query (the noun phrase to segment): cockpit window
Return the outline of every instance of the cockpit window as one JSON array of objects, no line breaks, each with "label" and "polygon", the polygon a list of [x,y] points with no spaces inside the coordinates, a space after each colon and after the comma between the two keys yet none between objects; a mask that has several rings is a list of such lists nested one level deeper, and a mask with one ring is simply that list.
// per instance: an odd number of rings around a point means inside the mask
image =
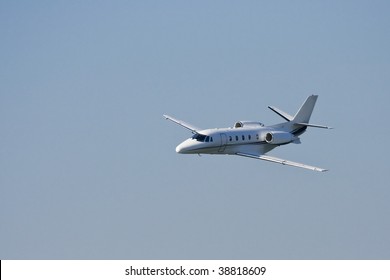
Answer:
[{"label": "cockpit window", "polygon": [[208,136],[201,134],[196,133],[196,135],[195,133],[192,137],[192,139],[194,139],[200,142],[205,142],[206,138],[207,136],[208,138]]}]

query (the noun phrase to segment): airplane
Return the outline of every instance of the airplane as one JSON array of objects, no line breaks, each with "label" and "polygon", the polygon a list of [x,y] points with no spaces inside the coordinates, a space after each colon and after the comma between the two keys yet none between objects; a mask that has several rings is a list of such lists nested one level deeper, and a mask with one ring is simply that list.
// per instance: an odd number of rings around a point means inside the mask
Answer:
[{"label": "airplane", "polygon": [[279,146],[292,143],[301,144],[299,136],[305,132],[308,127],[331,129],[331,127],[309,123],[311,115],[318,97],[318,95],[310,95],[306,100],[294,116],[292,116],[273,106],[267,107],[287,121],[285,122],[269,126],[265,126],[263,123],[255,121],[239,121],[235,123],[233,127],[226,128],[200,129],[190,124],[167,115],[163,115],[165,119],[169,120],[191,131],[193,136],[179,144],[176,148],[176,152],[182,154],[207,154],[234,155],[267,161],[284,165],[292,166],[321,172],[328,171],[328,169],[321,168],[266,155],[270,151]]}]

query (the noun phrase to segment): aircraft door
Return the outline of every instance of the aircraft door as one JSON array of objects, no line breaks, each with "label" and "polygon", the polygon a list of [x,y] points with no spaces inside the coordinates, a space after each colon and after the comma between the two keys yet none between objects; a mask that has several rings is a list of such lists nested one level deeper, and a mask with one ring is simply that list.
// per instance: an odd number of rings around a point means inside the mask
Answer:
[{"label": "aircraft door", "polygon": [[218,151],[219,152],[221,153],[224,152],[227,142],[227,137],[225,133],[222,133],[220,134],[221,138],[221,145]]}]

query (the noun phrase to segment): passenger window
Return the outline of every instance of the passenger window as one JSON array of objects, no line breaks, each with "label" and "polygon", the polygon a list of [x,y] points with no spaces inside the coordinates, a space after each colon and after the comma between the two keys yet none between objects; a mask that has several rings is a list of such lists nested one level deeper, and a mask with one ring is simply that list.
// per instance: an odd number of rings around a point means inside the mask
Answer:
[{"label": "passenger window", "polygon": [[248,135],[248,139],[251,140],[251,135]]},{"label": "passenger window", "polygon": [[232,141],[232,136],[229,136],[229,141]]},{"label": "passenger window", "polygon": [[245,136],[243,134],[242,136],[242,140],[245,140]]},{"label": "passenger window", "polygon": [[259,140],[259,136],[260,135],[256,134],[256,139]]},{"label": "passenger window", "polygon": [[238,136],[235,136],[236,140],[237,142],[238,140]]}]

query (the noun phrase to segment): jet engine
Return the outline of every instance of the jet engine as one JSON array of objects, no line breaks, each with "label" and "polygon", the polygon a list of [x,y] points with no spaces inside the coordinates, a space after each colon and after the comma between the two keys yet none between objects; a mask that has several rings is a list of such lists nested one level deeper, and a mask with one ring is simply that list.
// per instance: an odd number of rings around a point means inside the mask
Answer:
[{"label": "jet engine", "polygon": [[234,128],[251,127],[263,127],[264,125],[263,123],[254,121],[239,121],[234,124]]},{"label": "jet engine", "polygon": [[275,131],[271,132],[267,132],[265,136],[265,141],[269,144],[276,144],[274,145],[286,144],[292,142],[295,138],[296,137],[292,134],[288,132],[278,131]]}]

